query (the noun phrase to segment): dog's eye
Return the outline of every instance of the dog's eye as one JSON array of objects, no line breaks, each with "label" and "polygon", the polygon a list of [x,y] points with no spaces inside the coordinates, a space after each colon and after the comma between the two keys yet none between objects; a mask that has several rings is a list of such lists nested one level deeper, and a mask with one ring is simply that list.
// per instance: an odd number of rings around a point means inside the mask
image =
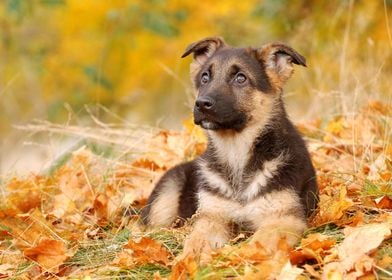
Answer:
[{"label": "dog's eye", "polygon": [[204,72],[201,76],[201,84],[205,84],[209,82],[210,78],[209,74],[208,72]]},{"label": "dog's eye", "polygon": [[243,84],[247,79],[247,78],[244,74],[240,73],[238,73],[235,77],[234,81],[239,84]]}]

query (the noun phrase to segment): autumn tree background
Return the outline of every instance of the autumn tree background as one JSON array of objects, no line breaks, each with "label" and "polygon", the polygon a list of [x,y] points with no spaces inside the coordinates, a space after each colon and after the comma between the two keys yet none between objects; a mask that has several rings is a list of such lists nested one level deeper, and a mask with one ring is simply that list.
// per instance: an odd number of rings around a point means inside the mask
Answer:
[{"label": "autumn tree background", "polygon": [[[212,1],[136,0],[2,0],[0,7],[0,277],[40,278],[73,277],[78,280],[93,274],[97,278],[172,279],[220,279],[224,277],[248,277],[242,279],[259,279],[273,272],[297,277],[281,279],[335,279],[376,276],[382,280],[392,276],[391,210],[392,206],[392,97],[391,88],[392,66],[392,0],[361,1],[357,0],[301,1],[277,0]],[[296,248],[272,265],[262,248],[248,247],[244,235],[232,241],[228,247],[214,255],[209,265],[200,268],[193,260],[175,263],[186,230],[139,233],[135,221],[155,181],[166,170],[177,163],[194,157],[202,152],[206,143],[202,132],[192,124],[191,111],[194,98],[188,71],[191,58],[179,59],[187,45],[203,37],[220,35],[232,46],[260,46],[268,42],[281,41],[289,44],[306,57],[308,68],[298,67],[285,89],[285,99],[290,115],[306,138],[318,173],[321,201],[318,211],[310,221],[311,227]],[[359,248],[355,244],[368,244]]]},{"label": "autumn tree background", "polygon": [[[123,0],[109,1],[48,0],[38,1],[8,0],[0,3],[0,103],[0,127],[2,171],[10,171],[14,165],[24,167],[19,158],[21,152],[9,152],[21,146],[20,135],[11,125],[23,124],[37,118],[62,123],[67,121],[70,109],[78,116],[80,122],[87,113],[83,107],[100,104],[132,123],[142,123],[164,127],[181,127],[181,120],[189,117],[192,99],[191,85],[188,76],[189,59],[179,59],[188,44],[205,36],[222,35],[228,43],[237,46],[259,46],[270,41],[284,41],[293,46],[308,59],[308,69],[299,69],[286,88],[286,99],[293,117],[299,119],[338,113],[349,113],[365,101],[371,99],[387,99],[390,95],[390,77],[392,73],[390,32],[392,1],[251,1],[127,1]],[[22,148],[22,154],[31,153],[32,149]]]}]

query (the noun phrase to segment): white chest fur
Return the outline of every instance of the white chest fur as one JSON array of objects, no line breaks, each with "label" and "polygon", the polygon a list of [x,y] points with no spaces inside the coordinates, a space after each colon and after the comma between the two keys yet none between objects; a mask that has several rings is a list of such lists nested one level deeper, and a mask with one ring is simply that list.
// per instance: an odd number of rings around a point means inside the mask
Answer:
[{"label": "white chest fur", "polygon": [[[245,184],[242,179],[242,172],[241,174],[241,178],[238,179],[240,183],[238,188],[234,188],[230,185],[228,180],[224,178],[219,174],[209,168],[206,161],[201,160],[199,161],[200,175],[205,183],[211,188],[222,194],[227,198],[231,198],[234,200],[249,201],[255,198],[260,191],[267,187],[268,181],[270,179],[275,175],[278,170],[280,166],[284,165],[284,157],[282,153],[281,155],[269,161],[264,162],[263,167],[254,175],[250,182]],[[249,179],[246,181],[249,182]]]}]

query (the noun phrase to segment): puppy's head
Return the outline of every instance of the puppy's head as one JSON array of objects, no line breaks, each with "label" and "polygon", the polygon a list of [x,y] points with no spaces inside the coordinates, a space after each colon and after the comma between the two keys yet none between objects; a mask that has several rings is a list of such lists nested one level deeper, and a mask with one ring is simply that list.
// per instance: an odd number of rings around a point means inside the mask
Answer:
[{"label": "puppy's head", "polygon": [[189,45],[181,57],[185,57],[192,53],[194,60],[191,65],[191,77],[197,92],[197,97],[194,108],[194,122],[208,130],[229,130],[240,131],[251,122],[261,122],[270,116],[280,97],[283,86],[293,72],[292,63],[306,66],[305,58],[290,47],[279,43],[270,44],[257,48],[233,48],[227,45],[221,37],[209,37]]}]

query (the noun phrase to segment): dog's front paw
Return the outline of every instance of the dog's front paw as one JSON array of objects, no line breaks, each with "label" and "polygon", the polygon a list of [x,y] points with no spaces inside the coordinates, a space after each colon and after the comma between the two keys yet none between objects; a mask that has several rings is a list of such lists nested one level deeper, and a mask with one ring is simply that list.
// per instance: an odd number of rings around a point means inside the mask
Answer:
[{"label": "dog's front paw", "polygon": [[209,258],[211,253],[214,249],[222,247],[228,240],[229,235],[227,230],[225,224],[219,224],[203,218],[198,220],[196,224],[194,229],[189,236],[185,240],[183,253],[177,258],[182,259],[191,255],[201,262],[205,261]]},{"label": "dog's front paw", "polygon": [[251,243],[258,242],[264,247],[271,253],[273,253],[279,250],[287,250],[295,245],[301,237],[303,233],[306,228],[306,222],[304,218],[289,215],[281,217],[274,217],[272,214],[269,219],[265,219],[251,239]]},{"label": "dog's front paw", "polygon": [[212,248],[210,244],[208,239],[204,236],[197,233],[193,233],[187,237],[184,243],[184,249],[182,255],[185,256],[191,255],[195,256],[199,256],[203,253],[205,253],[209,254],[212,250]]}]

